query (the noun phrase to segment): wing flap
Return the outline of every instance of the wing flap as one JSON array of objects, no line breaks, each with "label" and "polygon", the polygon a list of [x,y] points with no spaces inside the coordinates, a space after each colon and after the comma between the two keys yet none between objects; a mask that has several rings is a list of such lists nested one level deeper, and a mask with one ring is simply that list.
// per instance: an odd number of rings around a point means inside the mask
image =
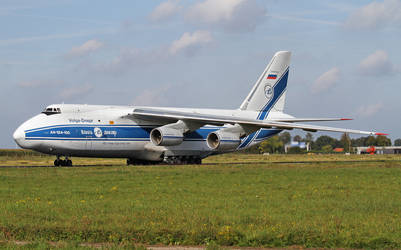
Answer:
[{"label": "wing flap", "polygon": [[342,121],[351,120],[353,119],[345,118],[287,118],[283,119],[271,119],[275,121],[286,122],[313,122],[330,121]]},{"label": "wing flap", "polygon": [[273,122],[267,122],[269,123],[269,127],[272,127],[282,129],[301,129],[306,131],[315,132],[319,131],[336,132],[347,133],[362,134],[375,135],[382,134],[377,132],[369,131],[365,131],[349,129],[331,127],[323,126],[311,125],[307,124],[293,123],[281,122],[277,122],[271,121]]}]

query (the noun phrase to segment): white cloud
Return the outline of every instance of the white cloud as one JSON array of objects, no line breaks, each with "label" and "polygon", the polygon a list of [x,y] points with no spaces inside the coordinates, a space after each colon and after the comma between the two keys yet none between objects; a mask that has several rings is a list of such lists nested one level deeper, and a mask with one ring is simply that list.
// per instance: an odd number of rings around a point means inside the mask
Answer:
[{"label": "white cloud", "polygon": [[27,81],[23,81],[17,84],[18,86],[23,87],[27,87],[27,88],[43,86],[48,84],[48,82],[44,81],[33,80],[29,80]]},{"label": "white cloud", "polygon": [[135,48],[127,49],[122,50],[120,54],[114,58],[111,62],[103,64],[97,65],[93,68],[98,71],[115,74],[118,74],[139,68],[149,67],[155,64],[166,63],[166,61],[178,55],[183,54],[187,56],[193,56],[199,49],[213,41],[213,38],[210,32],[206,31],[196,31],[192,33],[185,33],[178,39],[174,41],[169,45],[155,48],[147,50]]},{"label": "white cloud", "polygon": [[71,57],[78,56],[83,56],[88,54],[99,49],[104,45],[103,43],[96,40],[90,40],[81,45],[82,46],[72,48],[70,52],[68,52],[67,56]]},{"label": "white cloud", "polygon": [[205,0],[195,4],[188,9],[185,16],[187,20],[195,24],[203,25],[207,25],[211,28],[219,27],[230,32],[245,32],[254,30],[256,26],[265,20],[266,16],[266,9],[254,0]]},{"label": "white cloud", "polygon": [[140,106],[164,106],[169,104],[169,99],[166,95],[166,93],[170,88],[170,86],[161,86],[157,88],[147,89],[145,90],[137,96],[135,98],[132,103],[133,105]]},{"label": "white cloud", "polygon": [[168,59],[170,55],[168,49],[164,47],[154,49],[146,50],[136,48],[126,49],[122,50],[120,54],[110,61],[111,62],[96,65],[92,68],[97,71],[114,74],[119,74],[130,71],[140,68],[145,68],[151,65],[163,63]]},{"label": "white cloud", "polygon": [[180,52],[181,51],[183,51],[188,54],[193,54],[194,50],[195,50],[209,43],[213,40],[212,35],[207,31],[196,31],[192,33],[193,34],[187,32],[182,35],[179,39],[174,41],[171,45],[168,51],[172,54],[176,54]]},{"label": "white cloud", "polygon": [[344,27],[350,29],[356,29],[369,30],[383,28],[389,25],[401,25],[401,0],[384,0],[383,2],[379,2],[375,1],[353,12],[344,23]]},{"label": "white cloud", "polygon": [[70,87],[70,88],[63,89],[59,95],[60,98],[63,98],[63,101],[73,99],[79,98],[88,94],[94,90],[94,86],[90,84],[85,84],[83,85]]},{"label": "white cloud", "polygon": [[358,67],[358,69],[359,73],[368,75],[383,76],[383,74],[391,74],[396,72],[396,70],[394,66],[390,60],[389,59],[387,52],[382,50],[377,50],[377,51],[370,55],[366,58],[361,61]]},{"label": "white cloud", "polygon": [[222,0],[218,1],[212,0],[207,0],[198,3],[191,7],[189,11],[190,14],[193,15],[193,18],[200,19],[200,21],[213,23],[218,22],[224,20],[229,20],[233,17],[234,11],[240,4],[244,2],[244,0]]},{"label": "white cloud", "polygon": [[370,117],[374,115],[380,111],[384,106],[382,103],[377,103],[375,104],[363,105],[359,107],[356,111],[356,115],[360,117]]},{"label": "white cloud", "polygon": [[139,62],[139,58],[146,58],[142,56],[141,55],[141,51],[138,49],[131,49],[129,50],[125,49],[116,57],[112,60],[110,64],[104,66],[107,72],[109,70],[113,72],[119,72],[119,71],[132,66],[133,64],[134,66],[138,60]]},{"label": "white cloud", "polygon": [[341,72],[340,71],[337,67],[335,67],[324,73],[319,77],[316,79],[311,88],[313,94],[314,93],[318,93],[327,90],[335,85],[340,79]]},{"label": "white cloud", "polygon": [[182,8],[179,4],[179,0],[169,0],[167,1],[162,3],[155,8],[152,12],[149,17],[150,19],[151,20],[155,22],[162,21],[166,20],[178,13]]}]

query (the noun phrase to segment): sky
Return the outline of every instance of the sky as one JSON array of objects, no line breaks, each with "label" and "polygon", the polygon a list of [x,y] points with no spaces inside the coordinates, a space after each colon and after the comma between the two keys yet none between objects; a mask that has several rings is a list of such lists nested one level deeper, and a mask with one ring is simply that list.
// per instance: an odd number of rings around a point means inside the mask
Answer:
[{"label": "sky", "polygon": [[323,123],[327,125],[364,130],[371,130],[389,133],[391,139],[401,138],[399,127],[401,80],[401,0],[366,1],[326,0],[297,1],[293,0],[171,0],[138,1],[37,0],[2,0],[0,11],[0,104],[2,119],[0,125],[0,148],[16,148],[11,134],[21,123],[39,113],[48,105],[57,103],[131,105],[237,109],[275,52],[281,50],[288,50],[292,52],[285,112],[298,117],[347,117],[355,120],[339,123]]}]

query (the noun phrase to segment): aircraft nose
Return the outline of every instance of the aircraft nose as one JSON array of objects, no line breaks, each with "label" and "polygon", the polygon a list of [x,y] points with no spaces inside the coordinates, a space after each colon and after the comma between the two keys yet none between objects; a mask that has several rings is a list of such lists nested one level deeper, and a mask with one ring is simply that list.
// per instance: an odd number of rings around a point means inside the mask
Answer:
[{"label": "aircraft nose", "polygon": [[25,138],[25,134],[23,130],[24,129],[20,129],[22,128],[20,127],[16,129],[13,135],[13,137],[16,143],[22,148],[24,147]]}]

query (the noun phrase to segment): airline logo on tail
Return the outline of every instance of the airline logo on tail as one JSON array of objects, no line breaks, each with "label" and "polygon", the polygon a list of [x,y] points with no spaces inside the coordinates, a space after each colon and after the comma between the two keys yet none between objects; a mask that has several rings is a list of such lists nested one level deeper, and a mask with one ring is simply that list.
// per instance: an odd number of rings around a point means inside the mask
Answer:
[{"label": "airline logo on tail", "polygon": [[266,85],[265,88],[265,95],[268,100],[270,100],[273,94],[273,90],[272,86],[268,85]]}]

